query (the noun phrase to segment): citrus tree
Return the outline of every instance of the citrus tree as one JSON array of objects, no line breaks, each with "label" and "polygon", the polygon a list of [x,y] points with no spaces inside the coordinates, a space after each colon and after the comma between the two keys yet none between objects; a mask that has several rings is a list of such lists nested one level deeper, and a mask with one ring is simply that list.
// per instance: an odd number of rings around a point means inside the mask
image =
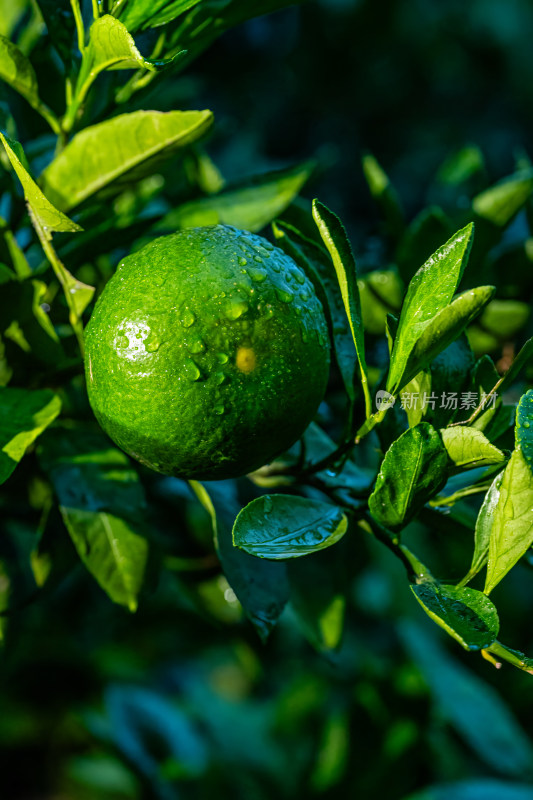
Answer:
[{"label": "citrus tree", "polygon": [[[330,655],[340,648],[360,539],[373,538],[402,564],[413,603],[460,646],[499,666],[504,661],[531,672],[533,663],[506,634],[491,593],[517,564],[527,563],[533,543],[533,393],[525,384],[533,343],[521,333],[530,312],[520,299],[495,295],[502,253],[508,253],[513,223],[531,213],[533,172],[527,163],[497,185],[472,187],[479,171],[472,147],[450,157],[435,180],[444,208],[431,206],[409,222],[386,174],[371,154],[362,159],[370,192],[380,209],[391,262],[359,272],[345,227],[326,205],[297,197],[315,169],[308,163],[228,184],[208,154],[208,137],[214,121],[209,109],[180,110],[179,76],[219,35],[250,17],[282,8],[284,0],[122,0],[90,3],[37,1],[6,6],[0,43],[0,77],[8,87],[1,107],[0,242],[0,410],[2,505],[5,530],[0,552],[0,630],[6,651],[17,643],[19,613],[59,596],[78,569],[75,554],[109,601],[109,615],[150,607],[156,587],[172,578],[187,599],[187,612],[232,630],[252,626],[264,642],[287,607],[297,628],[319,653]],[[45,36],[43,63],[54,84],[48,87],[28,55]],[[404,637],[430,674],[433,665],[412,629]],[[447,548],[431,546],[435,530],[462,537]],[[520,345],[496,365],[492,355],[509,339]],[[150,110],[155,97],[169,98],[165,109]],[[178,530],[169,525],[168,508],[174,508]],[[531,258],[527,242],[518,257]]]}]

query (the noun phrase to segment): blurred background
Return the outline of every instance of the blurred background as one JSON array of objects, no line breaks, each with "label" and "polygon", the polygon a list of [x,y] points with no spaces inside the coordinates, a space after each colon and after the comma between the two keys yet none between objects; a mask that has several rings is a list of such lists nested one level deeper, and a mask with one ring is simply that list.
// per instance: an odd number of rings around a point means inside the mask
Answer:
[{"label": "blurred background", "polygon": [[[337,546],[334,564],[326,552],[310,558],[300,579],[319,596],[323,581],[347,585],[344,635],[337,649],[294,607],[288,607],[266,644],[243,617],[233,592],[207,555],[179,551],[181,531],[193,531],[197,543],[210,539],[209,518],[179,481],[142,473],[168,569],[148,589],[135,616],[111,603],[70,551],[57,547],[67,577],[10,613],[9,645],[0,656],[0,795],[3,800],[224,800],[381,797],[395,800],[533,800],[532,677],[505,666],[499,671],[476,655],[467,655],[422,617],[411,596],[400,565],[369,538],[347,537]],[[445,182],[458,151],[472,168],[469,189],[485,186],[529,163],[533,109],[533,4],[527,0],[312,0],[246,23],[225,34],[186,71],[132,101],[128,108],[210,107],[218,120],[206,149],[228,181],[313,159],[318,166],[303,196],[317,196],[344,219],[363,269],[389,266],[391,255],[362,167],[362,156],[370,151],[386,170],[410,220],[433,201],[446,205]],[[496,594],[507,641],[532,652],[533,573],[527,563],[517,567]],[[442,528],[433,523],[410,533],[421,554],[448,564],[468,563],[471,535],[457,521]],[[12,547],[27,548],[36,511],[5,523]],[[47,522],[50,550],[66,535],[54,508]],[[24,504],[26,475],[22,466],[9,482],[9,494]],[[527,260],[520,263],[524,282],[499,290],[511,299],[532,284]],[[46,485],[32,483],[35,509],[46,507]],[[31,56],[36,69],[45,46],[36,41]],[[44,87],[53,106],[54,85]],[[453,199],[455,212],[463,201],[460,194]],[[501,355],[501,342],[495,339],[494,352]]]}]

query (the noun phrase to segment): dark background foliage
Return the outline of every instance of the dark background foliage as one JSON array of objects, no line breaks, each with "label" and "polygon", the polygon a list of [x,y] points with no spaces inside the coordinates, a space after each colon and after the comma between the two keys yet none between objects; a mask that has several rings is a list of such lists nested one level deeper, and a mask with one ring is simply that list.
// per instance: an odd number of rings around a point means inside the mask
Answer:
[{"label": "dark background foliage", "polygon": [[[64,578],[10,611],[10,640],[0,660],[0,770],[5,800],[125,800],[144,798],[293,798],[382,797],[403,800],[426,787],[450,781],[472,781],[471,794],[427,792],[426,799],[533,798],[531,676],[505,668],[498,672],[479,658],[449,646],[415,606],[399,566],[369,538],[353,537],[340,543],[340,563],[329,564],[327,553],[309,557],[307,584],[319,593],[329,566],[338,582],[344,581],[342,564],[350,565],[345,635],[339,652],[316,654],[295,624],[294,611],[287,610],[265,646],[241,616],[231,589],[208,559],[199,572],[183,572],[173,561],[156,584],[147,587],[135,616],[113,605],[76,560],[74,549],[61,546],[66,535],[57,509],[51,509],[46,528],[48,550],[64,561]],[[484,185],[512,172],[528,155],[533,111],[533,6],[525,0],[382,0],[313,0],[252,21],[227,33],[185,72],[135,98],[128,108],[212,108],[217,122],[206,149],[229,180],[313,158],[317,171],[304,196],[318,196],[342,216],[363,269],[388,266],[390,255],[361,167],[362,153],[370,150],[385,167],[411,218],[434,199],[434,174],[446,158],[465,145],[477,144],[486,158]],[[142,474],[154,511],[152,521],[161,550],[178,558],[202,555],[182,547],[181,532],[192,529],[198,542],[209,537],[208,519],[178,481]],[[46,507],[47,486],[34,480],[28,506],[27,477],[35,471],[36,455],[30,453],[9,482],[9,498],[2,500],[3,551],[26,547]],[[533,651],[531,569],[523,563],[496,594],[509,641]],[[422,555],[467,569],[470,549],[466,529],[456,522],[441,529],[431,522],[412,531]],[[23,143],[37,120],[16,111],[24,104],[6,89]],[[44,40],[32,52],[33,65],[55,72]],[[498,275],[500,296],[517,297],[502,271]],[[43,85],[45,98],[53,107],[58,90],[52,79]],[[499,783],[526,785],[521,795]],[[3,515],[5,507],[19,507],[16,516]]]}]

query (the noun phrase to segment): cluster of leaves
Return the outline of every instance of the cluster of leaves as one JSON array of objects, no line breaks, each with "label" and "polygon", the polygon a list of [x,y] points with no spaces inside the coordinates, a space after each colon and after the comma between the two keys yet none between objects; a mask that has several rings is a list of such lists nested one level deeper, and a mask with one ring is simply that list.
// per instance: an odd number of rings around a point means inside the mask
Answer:
[{"label": "cluster of leaves", "polygon": [[[165,70],[174,75],[221,33],[250,14],[240,0],[181,2],[117,2],[107,10],[43,2],[38,5],[64,73],[67,106],[60,115],[41,100],[35,69],[11,39],[0,36],[0,76],[46,121],[55,136],[38,136],[26,150],[16,139],[16,123],[7,107],[1,141],[5,152],[2,184],[1,345],[2,481],[6,480],[43,430],[29,478],[34,508],[41,514],[25,565],[12,580],[9,558],[3,561],[2,628],[20,597],[62,579],[46,549],[47,522],[55,503],[82,561],[111,599],[135,611],[153,556],[155,570],[170,556],[156,539],[150,548],[146,522],[153,513],[144,487],[151,482],[99,433],[86,406],[81,375],[84,315],[112,269],[109,250],[179,227],[223,222],[258,232],[271,222],[273,239],[308,272],[328,312],[337,371],[347,402],[346,423],[336,446],[318,425],[307,430],[299,457],[291,453],[253,476],[245,491],[238,482],[218,487],[190,486],[211,517],[216,557],[242,609],[265,639],[290,598],[301,619],[302,627],[319,649],[334,649],[342,635],[344,600],[333,569],[316,597],[310,572],[292,561],[335,544],[347,533],[370,532],[391,550],[406,567],[413,594],[427,614],[466,648],[529,670],[533,661],[500,643],[498,613],[488,595],[533,545],[533,393],[525,392],[517,406],[502,401],[533,353],[533,340],[528,340],[501,377],[486,350],[495,350],[489,338],[512,337],[527,318],[519,301],[493,298],[494,286],[476,286],[456,295],[471,250],[474,226],[469,222],[443,244],[458,219],[475,218],[478,239],[470,275],[496,269],[507,238],[529,258],[529,238],[506,237],[517,221],[527,227],[533,172],[525,163],[509,178],[476,194],[468,207],[431,207],[407,226],[394,188],[373,156],[364,156],[363,167],[371,193],[382,209],[384,227],[394,250],[394,267],[358,275],[350,244],[340,219],[316,200],[311,211],[295,198],[313,169],[309,163],[229,188],[198,142],[213,122],[210,111],[117,111]],[[474,556],[466,577],[453,583],[438,581],[405,544],[405,527],[422,517],[452,521],[465,503],[485,497],[471,523]],[[480,154],[468,147],[444,165],[439,174],[443,206],[464,193],[480,166]],[[480,400],[469,416],[456,407],[398,407],[402,393],[435,396],[458,387]],[[107,70],[133,70],[127,83],[109,83],[103,104],[93,86]],[[368,364],[364,345],[385,332],[388,343],[388,365],[376,345]],[[134,37],[149,34],[150,58],[143,57]],[[486,567],[484,591],[466,586]],[[273,0],[255,6],[254,13],[264,13],[284,4]],[[174,169],[172,190],[165,183],[165,160]],[[86,125],[91,115],[105,119]]]}]

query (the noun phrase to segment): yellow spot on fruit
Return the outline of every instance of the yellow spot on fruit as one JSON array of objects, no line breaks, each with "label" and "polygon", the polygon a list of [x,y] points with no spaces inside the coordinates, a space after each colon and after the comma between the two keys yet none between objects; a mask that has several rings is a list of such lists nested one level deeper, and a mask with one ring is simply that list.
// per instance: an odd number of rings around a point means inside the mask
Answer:
[{"label": "yellow spot on fruit", "polygon": [[255,369],[256,363],[256,356],[254,350],[248,347],[239,347],[237,351],[236,360],[236,365],[239,370],[246,374],[250,373]]}]

